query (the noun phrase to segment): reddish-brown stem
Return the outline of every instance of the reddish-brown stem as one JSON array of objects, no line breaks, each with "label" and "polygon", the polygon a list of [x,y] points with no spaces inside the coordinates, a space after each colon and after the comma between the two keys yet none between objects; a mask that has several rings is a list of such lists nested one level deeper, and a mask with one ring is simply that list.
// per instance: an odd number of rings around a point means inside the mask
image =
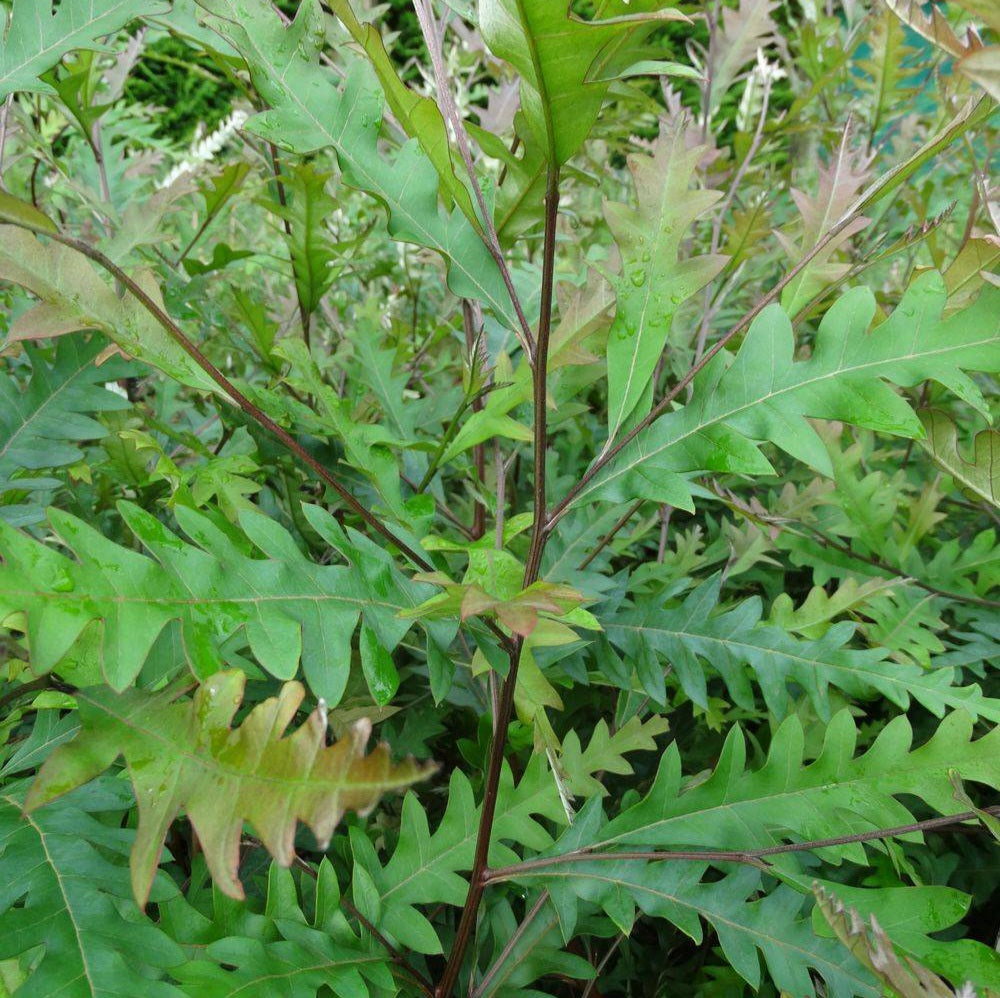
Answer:
[{"label": "reddish-brown stem", "polygon": [[[549,337],[551,328],[556,234],[559,194],[559,168],[550,164],[546,194],[540,315],[533,367],[534,407],[534,523],[523,582],[525,588],[536,581],[548,533],[546,529],[546,455],[548,439],[547,420],[547,366]],[[437,998],[448,998],[453,991],[476,924],[485,886],[483,875],[487,867],[509,722],[512,715],[522,640],[516,639],[510,653],[510,667],[501,689],[489,751],[483,799],[469,889],[446,966],[435,993]]]},{"label": "reddish-brown stem", "polygon": [[541,312],[533,368],[533,462],[534,466],[533,527],[523,584],[525,588],[537,580],[548,532],[547,521],[546,463],[548,448],[547,397],[548,356],[554,281],[554,261],[559,198],[559,168],[551,165],[548,172],[545,200],[545,224],[541,292]]},{"label": "reddish-brown stem", "polygon": [[865,832],[795,843],[789,843],[753,850],[649,850],[606,852],[591,851],[597,846],[550,857],[540,857],[502,868],[484,871],[482,879],[487,883],[511,879],[524,874],[531,874],[547,868],[577,862],[605,862],[635,860],[655,862],[660,861],[731,862],[759,865],[768,858],[777,855],[809,851],[838,846],[887,839],[917,832],[945,829],[979,817],[983,812],[1000,817],[1000,806],[991,806],[977,811],[967,811],[888,828],[875,829]]},{"label": "reddish-brown stem", "polygon": [[394,963],[409,976],[424,994],[429,998],[433,998],[433,986],[429,980],[414,967],[406,958],[378,929],[374,924],[357,909],[355,905],[346,898],[341,898],[341,905],[348,914],[353,917],[386,949]]},{"label": "reddish-brown stem", "polygon": [[610,542],[644,504],[646,500],[640,499],[633,503],[619,519],[599,540],[593,549],[581,562],[578,566],[578,571],[583,571]]},{"label": "reddish-brown stem", "polygon": [[505,962],[532,923],[537,917],[549,899],[548,890],[543,890],[532,907],[505,944],[501,952],[472,994],[472,998],[479,998],[502,968]]},{"label": "reddish-brown stem", "polygon": [[712,490],[728,505],[750,519],[772,524],[782,530],[790,532],[800,537],[809,537],[822,546],[836,551],[851,559],[888,573],[900,579],[901,584],[915,586],[936,597],[994,609],[1000,607],[1000,601],[938,588],[912,576],[904,574],[900,569],[877,557],[856,552],[848,545],[829,536],[810,524],[785,517],[775,517],[747,508],[733,497],[725,494],[716,487]]},{"label": "reddish-brown stem", "polygon": [[[477,351],[482,328],[481,320],[477,322],[476,310],[470,301],[463,299],[462,303],[463,319],[463,327],[469,364],[474,369],[478,366],[477,358],[472,355]],[[474,503],[471,533],[472,539],[479,539],[484,535],[486,522],[486,507],[478,498]],[[485,443],[480,443],[473,447],[473,462],[475,470],[477,488],[482,489],[485,478]],[[471,407],[474,412],[481,411],[484,405],[483,396],[477,395],[473,400]]]}]

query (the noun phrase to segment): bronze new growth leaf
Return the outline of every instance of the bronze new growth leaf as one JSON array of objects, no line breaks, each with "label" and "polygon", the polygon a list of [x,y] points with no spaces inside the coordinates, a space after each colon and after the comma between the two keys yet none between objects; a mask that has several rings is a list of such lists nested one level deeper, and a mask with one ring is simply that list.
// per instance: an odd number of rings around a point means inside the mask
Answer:
[{"label": "bronze new growth leaf", "polygon": [[365,755],[371,722],[359,721],[344,738],[328,746],[325,709],[322,702],[296,731],[285,737],[284,732],[301,705],[306,691],[299,682],[285,683],[278,695],[257,705],[238,728],[230,725],[242,701],[246,677],[237,669],[214,674],[190,699],[178,699],[177,688],[155,693],[132,688],[119,695],[104,686],[77,694],[82,731],[72,742],[56,750],[39,772],[24,807],[29,812],[95,777],[123,754],[127,764],[139,808],[139,827],[130,862],[133,891],[140,906],[146,903],[170,824],[184,809],[197,835],[213,879],[226,894],[239,899],[244,895],[238,876],[240,842],[246,820],[276,860],[285,867],[293,863],[296,822],[304,821],[324,849],[345,810],[366,813],[389,791],[401,789],[429,775],[434,768],[411,759],[394,764],[384,743]]}]

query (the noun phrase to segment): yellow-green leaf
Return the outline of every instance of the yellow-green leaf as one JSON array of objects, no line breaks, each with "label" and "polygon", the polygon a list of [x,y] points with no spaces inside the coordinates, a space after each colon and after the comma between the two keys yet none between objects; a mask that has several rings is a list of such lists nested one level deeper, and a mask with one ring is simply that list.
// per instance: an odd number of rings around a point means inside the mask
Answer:
[{"label": "yellow-green leaf", "polygon": [[384,743],[365,755],[371,722],[358,721],[347,736],[328,746],[325,707],[321,702],[294,734],[283,734],[304,700],[305,688],[297,682],[284,683],[279,694],[257,705],[237,729],[230,725],[242,702],[246,676],[233,669],[213,676],[189,699],[180,699],[176,688],[154,693],[133,688],[119,695],[107,687],[90,688],[77,694],[82,733],[50,755],[31,788],[25,806],[28,813],[97,776],[121,755],[125,758],[138,803],[139,827],[131,855],[132,888],[140,906],[146,903],[169,827],[183,809],[200,841],[210,873],[223,892],[237,899],[245,896],[237,875],[244,820],[281,865],[292,864],[297,821],[307,824],[323,849],[345,811],[369,812],[385,792],[402,789],[428,776],[434,767],[408,760],[394,764]]}]

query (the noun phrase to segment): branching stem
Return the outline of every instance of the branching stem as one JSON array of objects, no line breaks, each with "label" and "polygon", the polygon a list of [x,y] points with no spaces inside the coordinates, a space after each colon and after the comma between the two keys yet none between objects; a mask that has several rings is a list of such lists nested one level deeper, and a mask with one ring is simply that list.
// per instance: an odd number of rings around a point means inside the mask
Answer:
[{"label": "branching stem", "polygon": [[413,0],[414,7],[431,60],[436,85],[439,108],[451,127],[460,151],[480,213],[483,242],[497,266],[513,307],[520,328],[515,331],[527,357],[534,361],[534,351],[538,347],[532,342],[531,329],[501,247],[491,210],[487,204],[476,173],[468,135],[448,84],[448,78],[443,56],[440,31],[427,0]]},{"label": "branching stem", "polygon": [[577,483],[553,509],[548,520],[548,529],[551,530],[585,488],[622,450],[669,409],[676,398],[730,341],[748,328],[753,321],[769,304],[777,299],[785,287],[807,267],[814,257],[831,243],[857,216],[852,212],[841,218],[813,248],[723,336],[704,354],[657,404],[650,413],[617,442],[609,440],[601,454],[594,461]]},{"label": "branching stem", "polygon": [[120,267],[104,254],[86,242],[61,232],[21,225],[37,234],[41,234],[82,254],[103,268],[131,293],[168,334],[223,391],[229,400],[266,430],[308,467],[341,498],[343,502],[373,530],[399,549],[413,564],[425,571],[433,571],[433,565],[422,555],[395,534],[381,519],[371,512],[296,440],[240,391],[202,352],[175,322],[145,290]]}]

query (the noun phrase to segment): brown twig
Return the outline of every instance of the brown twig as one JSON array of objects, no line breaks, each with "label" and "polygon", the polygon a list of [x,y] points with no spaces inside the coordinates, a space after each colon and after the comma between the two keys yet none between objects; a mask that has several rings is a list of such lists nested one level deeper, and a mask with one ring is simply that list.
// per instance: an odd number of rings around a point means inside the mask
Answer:
[{"label": "brown twig", "polygon": [[596,988],[599,979],[607,964],[626,938],[624,933],[617,936],[615,940],[608,948],[596,966],[593,978],[587,982],[580,998],[589,998]]},{"label": "brown twig", "polygon": [[[267,146],[278,203],[282,209],[287,209],[287,195],[285,186],[281,178],[281,164],[277,148],[273,142],[267,142]],[[303,338],[308,349],[311,345],[311,314],[306,307],[298,288],[298,281],[296,281],[296,299],[303,332]],[[294,277],[295,264],[292,254],[291,240],[292,236],[292,225],[284,210],[282,216],[283,228],[288,242],[290,259]]]},{"label": "brown twig", "polygon": [[599,540],[592,551],[584,558],[578,566],[577,570],[583,572],[596,557],[618,533],[642,506],[646,500],[640,499],[633,503],[619,519]]},{"label": "brown twig", "polygon": [[[468,362],[473,370],[478,368],[477,358],[473,355],[478,351],[483,328],[482,318],[475,303],[462,299],[463,326]],[[473,539],[480,539],[485,534],[486,510],[484,503],[478,498],[474,502],[471,532]],[[485,443],[478,443],[473,448],[473,463],[475,470],[477,487],[481,490],[485,481]],[[472,400],[472,412],[482,411],[484,403],[482,396],[478,395]]]},{"label": "brown twig", "polygon": [[877,556],[862,554],[853,550],[850,546],[830,537],[812,525],[799,520],[771,516],[764,512],[749,509],[728,494],[722,494],[717,485],[713,490],[718,497],[729,506],[748,518],[772,525],[801,537],[808,537],[824,547],[835,550],[849,558],[886,572],[900,580],[901,584],[911,584],[936,597],[992,608],[1000,608],[1000,601],[941,589],[905,573]]},{"label": "brown twig", "polygon": [[774,846],[753,850],[647,850],[612,852],[597,852],[599,844],[551,857],[540,857],[505,867],[484,871],[483,878],[487,884],[514,878],[550,867],[579,862],[646,861],[733,862],[759,866],[771,856],[816,850],[838,846],[887,839],[923,831],[946,829],[980,817],[983,812],[1000,817],[1000,806],[991,806],[975,811],[967,811],[888,828],[875,829],[865,832],[795,843],[784,843]]},{"label": "brown twig", "polygon": [[504,946],[500,954],[487,971],[479,985],[472,992],[472,998],[480,998],[500,970],[507,959],[532,923],[544,907],[549,898],[548,890],[543,890],[534,904],[512,934]]},{"label": "brown twig", "polygon": [[429,998],[433,998],[434,991],[432,983],[410,963],[402,952],[393,945],[378,929],[370,920],[366,917],[346,898],[341,898],[341,905],[348,914],[357,919],[360,924],[385,948],[394,962],[413,979],[423,993]]}]

